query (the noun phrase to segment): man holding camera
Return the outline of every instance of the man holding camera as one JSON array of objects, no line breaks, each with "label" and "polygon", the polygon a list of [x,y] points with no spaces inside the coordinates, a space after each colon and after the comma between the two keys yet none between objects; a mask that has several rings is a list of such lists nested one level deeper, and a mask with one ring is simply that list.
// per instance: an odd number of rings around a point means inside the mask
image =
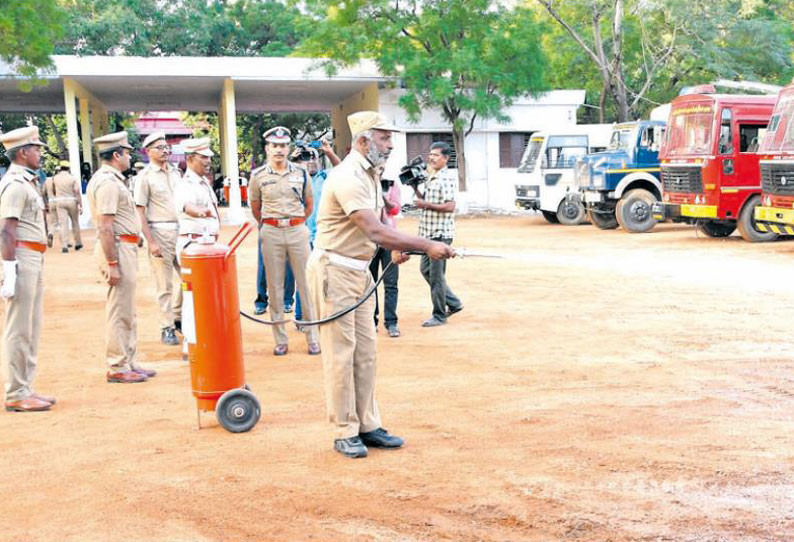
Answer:
[{"label": "man holding camera", "polygon": [[[308,263],[308,278],[314,303],[321,319],[356,303],[371,289],[374,281],[369,270],[369,263],[378,245],[393,251],[392,260],[396,265],[407,261],[408,256],[398,251],[422,251],[434,260],[454,257],[454,251],[445,244],[405,234],[382,224],[379,217],[383,202],[378,169],[384,165],[392,150],[392,133],[399,130],[376,111],[361,111],[347,117],[353,141],[351,152],[328,176],[318,212],[316,244]],[[404,440],[390,434],[383,428],[374,395],[376,364],[376,335],[374,323],[374,299],[370,296],[353,311],[320,327],[326,399],[328,418],[335,431],[334,449],[349,458],[367,457],[369,447],[400,448]]]},{"label": "man holding camera", "polygon": [[[451,152],[450,146],[443,142],[436,142],[431,145],[428,157],[428,176],[423,197],[417,196],[414,203],[421,211],[418,234],[423,237],[450,245],[454,239],[455,227],[454,216],[457,181],[456,177],[447,167]],[[421,260],[420,269],[424,278],[430,286],[433,309],[433,315],[421,325],[425,327],[433,327],[445,324],[448,317],[462,310],[464,305],[448,286],[445,278],[446,262],[442,260],[432,260],[426,255]]]}]

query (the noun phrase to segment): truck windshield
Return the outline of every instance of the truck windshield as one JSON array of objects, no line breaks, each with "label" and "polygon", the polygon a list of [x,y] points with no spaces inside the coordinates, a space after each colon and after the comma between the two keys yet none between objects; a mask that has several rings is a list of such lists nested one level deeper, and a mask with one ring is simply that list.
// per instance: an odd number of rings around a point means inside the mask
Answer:
[{"label": "truck windshield", "polygon": [[667,142],[667,153],[672,154],[702,154],[711,152],[712,128],[714,120],[712,106],[708,104],[687,104],[673,109],[671,115],[672,121],[667,130],[668,137]]},{"label": "truck windshield", "polygon": [[764,147],[769,147],[762,149],[766,152],[778,150],[794,151],[794,118],[794,93],[788,93],[780,98],[769,124],[768,129],[770,133],[764,140]]},{"label": "truck windshield", "polygon": [[526,147],[518,168],[518,172],[523,173],[531,173],[535,170],[535,165],[540,155],[541,149],[544,139],[543,137],[532,137]]},{"label": "truck windshield", "polygon": [[549,136],[546,151],[546,163],[548,168],[573,168],[578,158],[588,154],[588,138],[585,134],[575,136]]},{"label": "truck windshield", "polygon": [[611,136],[608,148],[610,150],[628,150],[632,145],[636,137],[634,127],[616,127]]}]

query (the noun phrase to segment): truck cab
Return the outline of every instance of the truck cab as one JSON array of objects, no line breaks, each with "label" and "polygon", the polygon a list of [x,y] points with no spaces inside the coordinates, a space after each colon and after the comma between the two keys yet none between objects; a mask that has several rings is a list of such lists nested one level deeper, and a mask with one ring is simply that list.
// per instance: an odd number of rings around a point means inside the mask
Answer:
[{"label": "truck cab", "polygon": [[759,230],[776,234],[794,235],[794,82],[781,90],[766,134],[762,137],[759,151],[760,157],[760,171],[762,182],[762,204],[755,209],[756,226]]},{"label": "truck cab", "polygon": [[662,202],[653,205],[653,217],[658,220],[672,219],[694,223],[701,232],[710,237],[726,237],[738,228],[742,237],[749,242],[773,241],[777,234],[756,229],[753,210],[761,203],[761,184],[759,168],[758,140],[766,129],[774,107],[776,96],[716,94],[709,84],[691,94],[680,96],[673,100],[661,155]]},{"label": "truck cab", "polygon": [[619,225],[627,231],[634,233],[650,231],[656,223],[651,214],[651,205],[661,200],[662,189],[660,177],[659,156],[660,146],[664,136],[666,122],[650,120],[622,123],[614,126],[608,149],[603,152],[588,155],[580,159],[576,171],[576,179],[590,222],[600,229],[614,229]]},{"label": "truck cab", "polygon": [[526,174],[526,181],[516,185],[516,206],[521,208],[541,211],[545,219],[551,223],[558,223],[573,225],[581,223],[586,217],[584,206],[575,190],[574,173],[577,160],[588,153],[604,150],[607,146],[613,125],[584,125],[572,126],[560,131],[538,132],[531,136],[518,169],[520,175]]}]

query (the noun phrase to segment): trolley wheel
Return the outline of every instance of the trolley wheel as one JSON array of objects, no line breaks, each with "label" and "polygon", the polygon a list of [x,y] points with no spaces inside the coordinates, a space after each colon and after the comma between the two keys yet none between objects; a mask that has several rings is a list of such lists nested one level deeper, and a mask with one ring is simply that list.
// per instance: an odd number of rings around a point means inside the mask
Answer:
[{"label": "trolley wheel", "polygon": [[247,390],[240,388],[227,391],[223,394],[218,401],[216,407],[216,416],[220,424],[227,430],[234,433],[246,432],[253,428],[259,420],[261,412],[259,402],[254,394]]}]

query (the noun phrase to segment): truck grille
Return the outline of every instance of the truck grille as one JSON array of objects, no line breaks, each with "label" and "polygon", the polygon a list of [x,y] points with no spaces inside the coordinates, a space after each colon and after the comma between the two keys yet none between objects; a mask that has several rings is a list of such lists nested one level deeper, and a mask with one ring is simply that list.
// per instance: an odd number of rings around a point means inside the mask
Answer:
[{"label": "truck grille", "polygon": [[685,167],[681,168],[671,167],[663,167],[661,173],[664,192],[698,193],[702,193],[702,171],[700,167]]},{"label": "truck grille", "polygon": [[760,166],[761,170],[762,188],[764,193],[772,194],[789,195],[794,194],[794,164],[782,164],[762,163]]}]

